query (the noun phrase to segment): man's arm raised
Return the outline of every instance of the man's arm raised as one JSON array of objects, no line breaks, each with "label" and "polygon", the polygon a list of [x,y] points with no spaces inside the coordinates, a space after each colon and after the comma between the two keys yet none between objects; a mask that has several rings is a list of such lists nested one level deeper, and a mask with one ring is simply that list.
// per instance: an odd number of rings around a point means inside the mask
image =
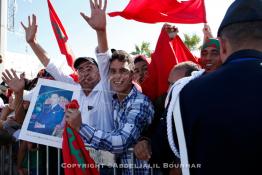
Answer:
[{"label": "man's arm raised", "polygon": [[209,25],[205,23],[204,25],[203,32],[204,36],[203,40],[203,44],[210,38],[214,38],[213,34],[212,33],[211,29]]},{"label": "man's arm raised", "polygon": [[109,61],[110,57],[107,51],[108,51],[108,45],[106,27],[106,12],[107,0],[104,0],[104,5],[103,7],[102,0],[93,0],[95,1],[89,0],[90,3],[91,15],[90,17],[81,12],[81,15],[86,21],[89,25],[91,27],[96,31],[97,35],[98,46],[96,51],[96,55],[98,63],[99,71],[101,79],[102,84],[105,89],[110,90],[108,79]]},{"label": "man's arm raised", "polygon": [[107,51],[108,50],[108,46],[106,28],[106,14],[107,0],[104,1],[104,5],[103,7],[102,0],[94,0],[94,3],[92,0],[88,0],[90,1],[91,15],[91,17],[86,16],[83,12],[80,13],[81,15],[91,27],[95,30],[97,34],[98,46],[98,51],[99,53],[103,53]]},{"label": "man's arm raised", "polygon": [[46,70],[56,79],[54,80],[70,83],[75,84],[74,80],[69,76],[63,73],[57,66],[53,64],[49,64],[50,62],[50,60],[46,51],[37,43],[36,38],[37,27],[38,27],[36,23],[36,17],[33,13],[32,18],[32,22],[31,24],[31,19],[29,15],[28,20],[28,27],[26,27],[21,21],[21,24],[25,31],[26,36],[26,40],[40,61],[46,68]]},{"label": "man's arm raised", "polygon": [[36,17],[33,13],[32,18],[32,22],[31,24],[31,19],[29,15],[28,18],[28,27],[26,27],[21,21],[21,24],[25,31],[26,36],[26,40],[27,42],[30,46],[38,58],[45,67],[47,66],[50,60],[49,59],[47,55],[48,55],[44,49],[37,43],[36,38],[37,27],[38,27],[36,23]]}]

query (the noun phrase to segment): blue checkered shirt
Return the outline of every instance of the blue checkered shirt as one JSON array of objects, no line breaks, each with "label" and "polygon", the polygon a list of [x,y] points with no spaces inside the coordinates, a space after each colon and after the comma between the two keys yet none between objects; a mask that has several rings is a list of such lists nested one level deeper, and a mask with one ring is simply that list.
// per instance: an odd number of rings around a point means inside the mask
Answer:
[{"label": "blue checkered shirt", "polygon": [[149,170],[148,165],[146,161],[141,161],[134,158],[134,162],[132,162],[132,152],[128,151],[128,148],[130,148],[135,144],[141,133],[152,121],[154,112],[153,107],[150,101],[146,96],[141,94],[134,86],[131,91],[125,99],[120,103],[117,98],[113,98],[113,109],[114,125],[115,129],[111,132],[105,132],[102,130],[98,130],[83,123],[79,132],[85,143],[96,149],[105,150],[110,152],[116,154],[120,161],[119,166],[126,167],[122,169],[122,174],[127,175],[131,175],[132,168],[134,170],[134,174],[140,175],[149,174]]}]

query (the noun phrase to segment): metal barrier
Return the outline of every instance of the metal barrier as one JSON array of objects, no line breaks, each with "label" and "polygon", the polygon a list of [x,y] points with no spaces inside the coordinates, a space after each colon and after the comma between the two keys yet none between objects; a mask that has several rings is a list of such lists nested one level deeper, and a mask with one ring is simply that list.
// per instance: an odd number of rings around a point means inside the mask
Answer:
[{"label": "metal barrier", "polygon": [[[46,175],[53,174],[58,174],[58,175],[62,174],[61,159],[61,149],[56,149],[57,155],[57,168],[55,173],[53,167],[52,169],[52,173],[48,172],[50,171],[50,157],[50,147],[44,145],[45,151],[45,169],[44,167],[40,167],[40,162],[43,161],[43,157],[41,156],[40,155],[40,145],[37,145],[36,149],[34,152],[32,151],[28,151],[27,156],[27,163],[28,175],[30,175],[30,172],[34,171],[33,174],[39,175],[46,174]],[[17,169],[16,166],[16,161],[14,155],[17,155],[17,153],[13,154],[13,148],[16,144],[10,145],[12,144],[9,145],[0,147],[0,175],[18,175]],[[133,149],[129,149],[129,150],[132,154],[132,162],[134,165],[134,160]],[[32,155],[33,153],[37,155],[36,156],[35,160],[29,160],[32,159]],[[118,174],[117,173],[117,167],[113,167],[114,169],[114,175]],[[31,161],[36,162],[36,166],[34,170],[34,168],[31,164],[33,162]],[[132,175],[134,174],[134,167],[132,170]],[[151,169],[151,174],[153,174],[153,169]]]},{"label": "metal barrier", "polygon": [[11,145],[1,146],[0,151],[0,175],[12,175],[13,171],[13,166],[12,155],[13,157],[12,150],[12,145],[10,144]]}]

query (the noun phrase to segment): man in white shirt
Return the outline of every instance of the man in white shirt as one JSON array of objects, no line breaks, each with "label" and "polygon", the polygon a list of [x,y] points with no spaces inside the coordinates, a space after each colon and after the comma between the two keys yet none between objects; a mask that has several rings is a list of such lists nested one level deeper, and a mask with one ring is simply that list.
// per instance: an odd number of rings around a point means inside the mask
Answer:
[{"label": "man in white shirt", "polygon": [[79,77],[79,83],[74,82],[74,81],[69,75],[65,75],[48,57],[44,49],[37,43],[36,38],[37,27],[36,20],[36,16],[32,14],[32,24],[30,21],[30,16],[28,27],[21,23],[25,31],[26,35],[26,40],[34,52],[46,69],[55,79],[55,80],[69,83],[74,84],[81,86],[80,99],[79,101],[81,114],[83,122],[90,125],[95,128],[103,130],[107,132],[111,131],[113,129],[112,106],[112,95],[109,88],[106,77],[108,71],[107,66],[102,62],[97,63],[95,59],[88,57],[80,57],[75,60],[74,65]]}]

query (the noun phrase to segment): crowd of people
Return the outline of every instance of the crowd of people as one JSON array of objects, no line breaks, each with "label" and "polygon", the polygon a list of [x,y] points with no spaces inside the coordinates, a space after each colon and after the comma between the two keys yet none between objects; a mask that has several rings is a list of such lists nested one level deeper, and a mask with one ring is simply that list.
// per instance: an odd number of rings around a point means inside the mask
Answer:
[{"label": "crowd of people", "polygon": [[[44,104],[40,110],[41,115],[37,116],[30,130],[51,135],[57,125],[62,126],[66,122],[79,133],[85,144],[97,150],[107,151],[115,155],[115,162],[126,166],[117,169],[117,174],[152,174],[151,167],[154,169],[153,174],[161,175],[168,175],[192,174],[196,175],[225,174],[253,174],[258,171],[262,155],[260,138],[262,131],[260,125],[262,121],[262,113],[260,109],[262,94],[262,12],[262,0],[236,0],[229,8],[218,30],[218,38],[213,36],[208,25],[205,25],[203,30],[204,36],[198,63],[187,61],[174,65],[166,82],[169,86],[168,91],[155,99],[150,99],[143,93],[142,84],[148,76],[148,67],[152,60],[143,55],[132,56],[124,50],[109,49],[107,38],[106,17],[106,7],[107,1],[90,0],[91,16],[80,13],[90,27],[95,31],[97,38],[96,58],[88,57],[75,58],[73,66],[78,76],[78,82],[74,81],[72,77],[66,74],[49,58],[47,53],[39,44],[36,37],[37,29],[36,16],[29,17],[27,26],[22,23],[28,43],[45,68],[39,72],[36,78],[32,80],[26,79],[24,74],[18,75],[14,69],[2,71],[3,84],[0,89],[6,91],[1,99],[0,134],[0,144],[3,145],[16,142],[19,131],[23,123],[32,96],[24,95],[24,90],[34,91],[38,78],[50,79],[76,85],[80,87],[79,109],[62,109],[60,102],[62,98],[56,93],[50,95],[48,104]],[[18,153],[17,167],[21,175],[27,172],[21,167],[26,150],[35,146],[22,140]],[[114,173],[114,168],[106,165],[100,167],[100,174],[108,175]],[[177,34],[176,29],[166,23],[164,26],[172,40]],[[184,167],[185,161],[189,166],[189,172]],[[173,122],[173,117],[175,122],[181,118],[182,124]],[[182,133],[176,129],[182,126]],[[50,127],[47,133],[44,127]],[[133,153],[128,149],[133,148]],[[45,123],[48,119],[49,124]]]}]

